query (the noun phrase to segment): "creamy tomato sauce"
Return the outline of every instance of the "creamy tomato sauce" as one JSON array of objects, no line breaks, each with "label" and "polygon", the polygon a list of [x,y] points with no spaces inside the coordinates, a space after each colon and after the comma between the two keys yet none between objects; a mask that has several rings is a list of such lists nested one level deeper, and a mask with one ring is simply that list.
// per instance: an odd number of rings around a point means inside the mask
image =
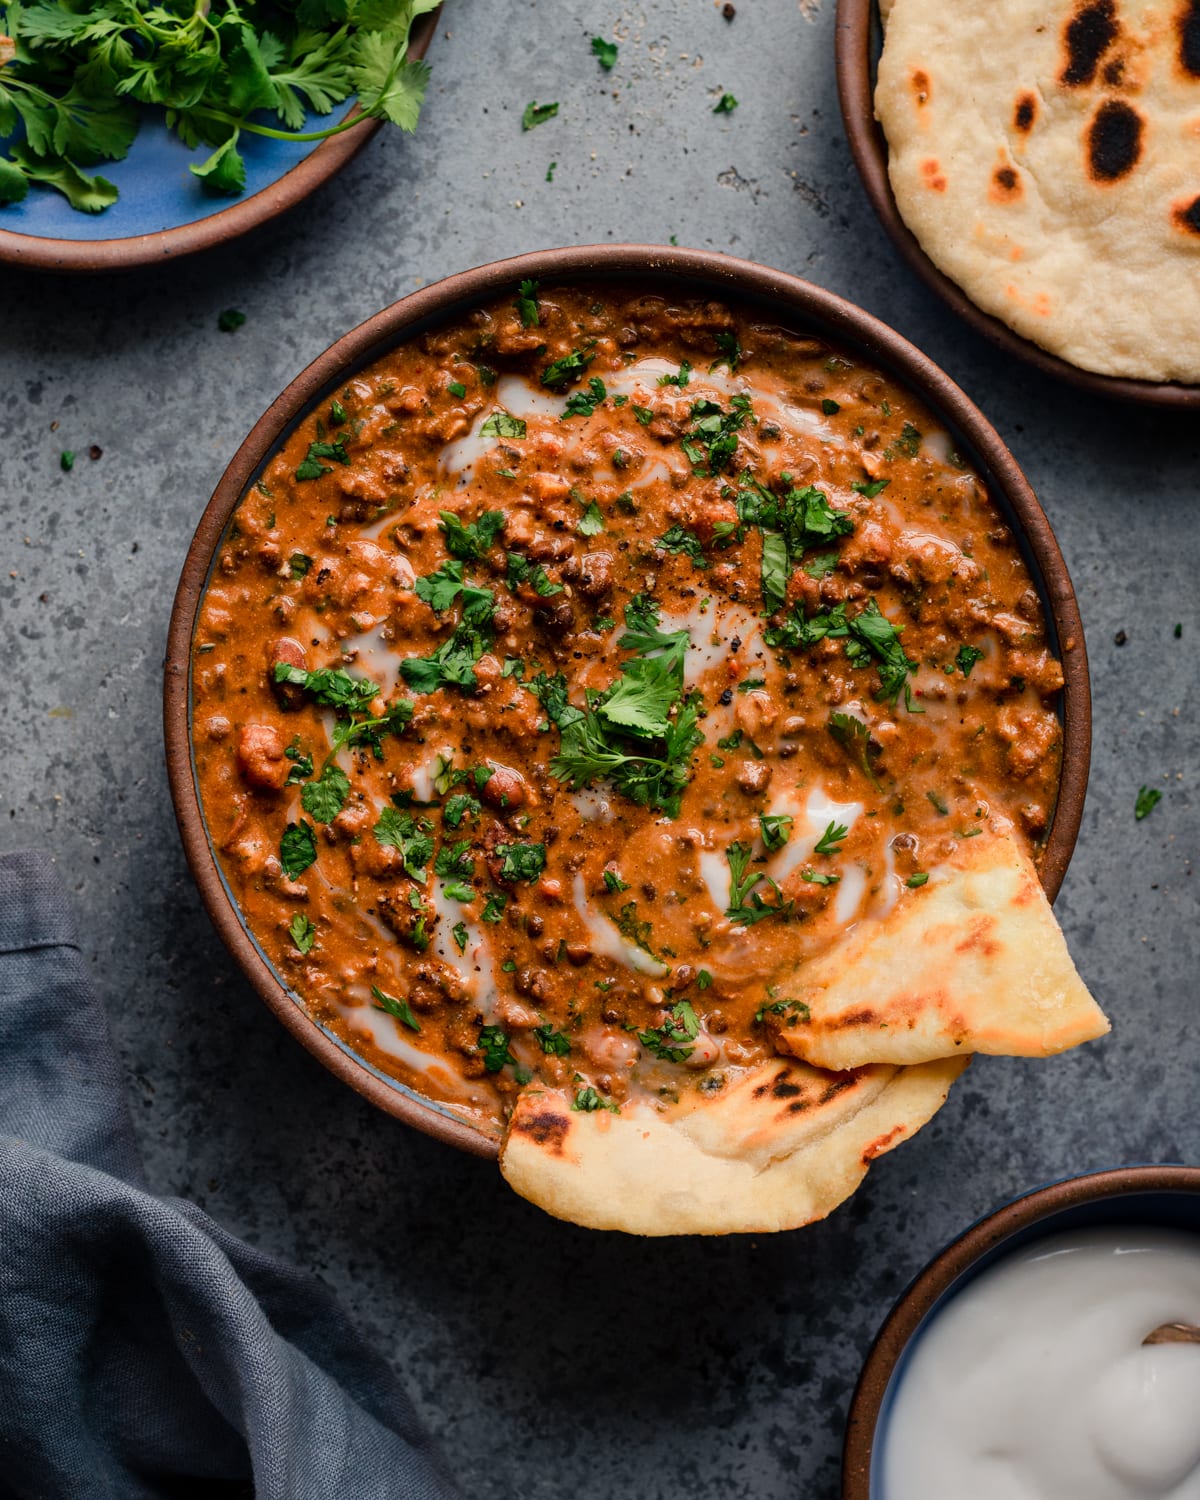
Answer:
[{"label": "creamy tomato sauce", "polygon": [[243,499],[220,549],[193,640],[193,738],[201,799],[216,851],[251,930],[310,1013],[379,1068],[494,1131],[520,1088],[535,1080],[573,1088],[577,1109],[616,1108],[635,1091],[675,1100],[691,1089],[715,1090],[767,1054],[799,1009],[787,993],[797,965],[900,902],[920,900],[925,879],[985,827],[1017,831],[1035,855],[1051,817],[1059,773],[1061,669],[1047,647],[1041,604],[1008,526],[932,414],[898,383],[824,340],[766,325],[736,307],[608,287],[525,286],[520,293],[406,344],[352,380],[303,422]]}]

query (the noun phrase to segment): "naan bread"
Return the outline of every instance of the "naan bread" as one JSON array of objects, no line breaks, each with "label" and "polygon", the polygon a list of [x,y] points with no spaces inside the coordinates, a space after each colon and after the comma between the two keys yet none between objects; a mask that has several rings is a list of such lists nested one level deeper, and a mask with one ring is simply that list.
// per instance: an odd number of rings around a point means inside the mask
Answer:
[{"label": "naan bread", "polygon": [[627,1102],[620,1111],[573,1112],[568,1094],[533,1085],[519,1097],[501,1153],[501,1170],[513,1189],[552,1215],[584,1226],[650,1236],[774,1231],[799,1227],[825,1216],[857,1188],[872,1161],[914,1133],[937,1111],[968,1058],[952,1058],[913,1068],[871,1067],[836,1076],[790,1060],[774,1059],[737,1079],[722,1092],[663,1109],[650,1102]]},{"label": "naan bread", "polygon": [[900,212],[931,260],[980,306],[1028,338],[1081,367],[1108,375],[1200,382],[1200,3],[1196,0],[1001,0],[890,0],[876,92],[876,113],[888,140],[890,181]]},{"label": "naan bread", "polygon": [[1078,975],[1032,863],[1012,838],[986,835],[963,844],[955,864],[931,873],[928,884],[906,895],[886,918],[862,920],[836,948],[799,968],[783,992],[808,1008],[808,1014],[779,1031],[777,1046],[823,1068],[839,1069],[871,1063],[910,1064],[972,1052],[1044,1057],[1106,1034],[1110,1025]]}]

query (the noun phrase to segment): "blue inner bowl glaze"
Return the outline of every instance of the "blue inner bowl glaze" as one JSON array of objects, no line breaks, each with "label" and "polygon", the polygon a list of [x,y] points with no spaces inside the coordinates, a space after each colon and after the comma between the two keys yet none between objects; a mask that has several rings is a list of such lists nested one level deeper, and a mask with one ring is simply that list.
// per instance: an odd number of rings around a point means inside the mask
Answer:
[{"label": "blue inner bowl glaze", "polygon": [[983,1254],[948,1287],[925,1315],[897,1360],[880,1407],[872,1450],[870,1485],[871,1500],[889,1500],[884,1482],[885,1456],[896,1397],[913,1354],[925,1333],[949,1301],[992,1265],[1036,1241],[1055,1234],[1085,1229],[1131,1225],[1141,1225],[1200,1233],[1200,1193],[1146,1190],[1065,1207],[1016,1232]]},{"label": "blue inner bowl glaze", "polygon": [[[98,215],[72,209],[65,197],[55,189],[33,184],[20,204],[0,206],[0,230],[41,238],[89,242],[140,237],[186,226],[215,215],[275,184],[316,149],[322,142],[290,142],[243,132],[238,145],[246,165],[246,188],[239,196],[210,193],[188,167],[205,161],[213,148],[202,146],[192,151],[167,129],[162,110],[145,108],[139,131],[125,159],[85,168],[89,175],[101,175],[119,187],[118,201]],[[307,116],[303,130],[318,130],[341,122],[353,101],[340,114]],[[272,116],[267,123],[279,125]]]}]

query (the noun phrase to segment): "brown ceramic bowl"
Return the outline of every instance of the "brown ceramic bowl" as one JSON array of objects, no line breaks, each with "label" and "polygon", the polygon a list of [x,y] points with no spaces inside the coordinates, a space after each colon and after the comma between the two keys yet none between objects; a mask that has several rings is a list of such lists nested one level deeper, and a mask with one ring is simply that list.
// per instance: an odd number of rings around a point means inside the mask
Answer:
[{"label": "brown ceramic bowl", "polygon": [[940,1253],[903,1292],[885,1321],[866,1360],[850,1409],[843,1453],[842,1500],[886,1500],[878,1475],[871,1474],[877,1436],[885,1433],[894,1374],[901,1373],[906,1352],[926,1319],[948,1298],[1001,1257],[1047,1235],[1082,1228],[1138,1224],[1200,1231],[1200,1168],[1177,1166],[1129,1166],[1064,1180],[1036,1190],[1004,1206],[978,1222]]},{"label": "brown ceramic bowl", "polygon": [[[72,239],[37,236],[0,227],[0,262],[33,269],[63,273],[117,272],[175,260],[224,243],[278,218],[325,184],[362,149],[384,122],[374,119],[324,141],[287,172],[257,192],[232,200],[227,208],[197,220],[149,234],[107,239]],[[440,9],[419,18],[412,27],[408,56],[419,60],[425,56],[440,18]]]},{"label": "brown ceramic bowl", "polygon": [[496,1155],[498,1142],[461,1122],[447,1110],[373,1069],[312,1019],[273,969],[246,927],[220,872],[206,829],[194,778],[190,737],[190,669],[195,621],[217,550],[242,496],[280,445],[310,410],[359,371],[414,334],[514,288],[520,280],[619,279],[670,292],[700,292],[744,301],[774,321],[820,333],[855,349],[902,380],[938,413],[964,453],[985,478],[1016,534],[1044,603],[1049,636],[1063,663],[1064,764],[1055,814],[1042,859],[1041,879],[1052,900],[1061,884],[1080,826],[1090,758],[1090,690],[1081,619],[1066,566],[1041,506],[1009,451],[983,415],[938,367],[890,328],[843,299],[787,274],[710,252],[642,246],[609,245],[535,252],[462,273],[413,293],[345,335],[298,376],[261,417],[230,463],[202,517],[184,563],[170,623],[165,666],[165,736],[169,780],[185,850],[209,915],[251,984],[292,1034],[338,1076],[383,1109],[442,1139],[482,1155]]},{"label": "brown ceramic bowl", "polygon": [[1003,350],[1048,374],[1097,395],[1175,409],[1200,409],[1200,386],[1108,376],[1091,372],[1049,353],[982,309],[931,261],[900,215],[888,178],[886,138],[874,114],[875,69],[881,37],[877,0],[838,0],[836,24],[836,70],[841,109],[848,141],[866,192],[881,222],[906,262],[959,316]]}]

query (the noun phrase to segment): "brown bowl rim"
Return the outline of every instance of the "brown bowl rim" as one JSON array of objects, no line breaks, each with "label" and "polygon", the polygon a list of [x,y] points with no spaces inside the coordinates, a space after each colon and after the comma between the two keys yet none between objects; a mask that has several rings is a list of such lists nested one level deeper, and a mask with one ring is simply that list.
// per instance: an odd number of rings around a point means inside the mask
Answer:
[{"label": "brown bowl rim", "polygon": [[498,1155],[498,1142],[378,1072],[339,1045],[293,1000],[249,935],[226,889],[205,829],[193,776],[189,728],[191,645],[195,621],[214,553],[246,488],[286,431],[324,391],[400,343],[411,327],[509,291],[525,278],[547,281],[592,278],[668,281],[684,277],[722,294],[770,304],[797,324],[810,326],[852,345],[893,373],[965,438],[973,455],[1016,523],[1037,568],[1047,617],[1058,639],[1065,680],[1062,701],[1064,740],[1058,802],[1040,866],[1041,881],[1052,901],[1058,892],[1078,836],[1088,776],[1091,739],[1090,687],[1082,624],[1067,566],[1041,506],[1007,446],[976,406],[938,366],[892,329],[854,304],[795,276],[712,252],[643,245],[603,245],[530,252],[459,273],[412,293],[345,334],[294,378],[259,419],[226,468],[198,524],[184,561],[169,624],[164,670],[164,734],[169,785],[187,859],[212,923],[254,989],[293,1036],[336,1075],[379,1107],[435,1137],[482,1156]]},{"label": "brown bowl rim", "polygon": [[978,306],[960,287],[934,264],[904,221],[893,194],[888,174],[886,138],[874,114],[871,39],[877,0],[838,0],[835,30],[835,60],[840,107],[850,149],[868,197],[882,225],[906,263],[953,311],[996,346],[1052,376],[1098,396],[1176,410],[1200,408],[1200,386],[1105,375],[1089,371],[1045,350]]},{"label": "brown bowl rim", "polygon": [[[332,178],[360,152],[384,122],[373,118],[342,134],[328,138],[282,176],[258,192],[232,202],[227,208],[192,222],[144,235],[87,241],[29,235],[0,227],[0,263],[41,271],[79,275],[125,271],[172,261],[224,244],[287,213]],[[425,56],[440,18],[440,9],[420,17],[412,27],[408,56],[418,60]],[[349,115],[360,113],[356,104]]]},{"label": "brown bowl rim", "polygon": [[923,1319],[945,1293],[984,1256],[1024,1230],[1063,1211],[1089,1203],[1156,1193],[1200,1194],[1200,1168],[1181,1165],[1142,1165],[1114,1168],[1064,1179],[1030,1191],[982,1218],[936,1255],[899,1297],[884,1322],[868,1354],[851,1401],[843,1448],[841,1500],[878,1500],[871,1494],[871,1470],[875,1431],[892,1374]]}]

